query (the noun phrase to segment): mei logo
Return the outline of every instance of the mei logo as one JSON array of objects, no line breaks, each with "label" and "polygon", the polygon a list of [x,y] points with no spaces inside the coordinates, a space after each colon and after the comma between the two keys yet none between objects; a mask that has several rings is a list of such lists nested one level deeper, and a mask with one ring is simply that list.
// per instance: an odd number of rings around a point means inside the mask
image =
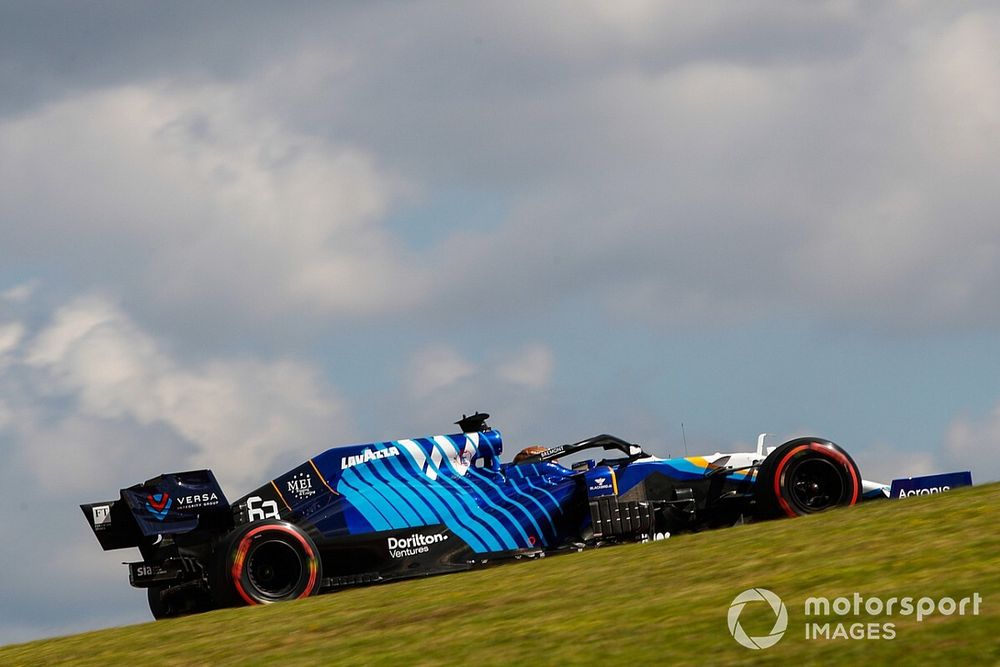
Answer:
[{"label": "mei logo", "polygon": [[312,496],[316,493],[312,486],[313,478],[308,472],[301,472],[287,482],[287,491],[295,496],[296,500],[304,500]]},{"label": "mei logo", "polygon": [[603,477],[601,477],[593,480],[594,486],[598,487],[602,487],[606,485],[607,483],[607,479]]},{"label": "mei logo", "polygon": [[145,507],[157,520],[161,521],[165,520],[174,500],[167,493],[147,494],[147,500]]},{"label": "mei logo", "polygon": [[375,460],[385,458],[399,456],[399,451],[395,446],[391,446],[385,449],[379,450],[368,449],[363,450],[360,454],[342,457],[342,469],[346,469],[361,464]]}]

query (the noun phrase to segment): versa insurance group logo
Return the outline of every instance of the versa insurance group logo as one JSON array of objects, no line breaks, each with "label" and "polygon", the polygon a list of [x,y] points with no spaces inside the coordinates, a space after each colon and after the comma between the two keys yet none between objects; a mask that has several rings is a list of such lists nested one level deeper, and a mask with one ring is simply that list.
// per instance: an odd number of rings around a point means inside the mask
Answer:
[{"label": "versa insurance group logo", "polygon": [[147,500],[145,506],[146,510],[150,512],[158,521],[164,521],[171,507],[173,500],[168,493],[147,494]]},{"label": "versa insurance group logo", "polygon": [[[753,588],[744,591],[737,596],[730,605],[727,618],[729,630],[734,639],[744,647],[756,650],[769,648],[777,643],[783,636],[788,624],[788,613],[783,601],[772,591],[761,588]],[[739,620],[745,606],[754,602],[763,602],[769,605],[775,616],[775,621],[773,627],[767,635],[750,637],[741,625]]]}]

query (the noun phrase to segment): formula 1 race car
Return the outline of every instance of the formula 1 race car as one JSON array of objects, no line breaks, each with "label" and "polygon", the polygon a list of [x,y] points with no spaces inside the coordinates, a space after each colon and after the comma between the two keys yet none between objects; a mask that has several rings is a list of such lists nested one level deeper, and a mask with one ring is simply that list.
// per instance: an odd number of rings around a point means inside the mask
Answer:
[{"label": "formula 1 race car", "polygon": [[[300,598],[349,586],[463,570],[494,562],[621,542],[657,539],[676,532],[784,516],[798,516],[888,495],[884,485],[863,481],[852,458],[836,444],[819,438],[800,438],[766,449],[762,435],[755,452],[663,459],[646,454],[640,446],[606,434],[548,449],[535,448],[515,463],[501,464],[502,435],[486,425],[487,414],[477,414],[458,421],[462,433],[339,447],[321,453],[230,504],[210,469],[166,474],[121,490],[117,500],[80,505],[103,549],[138,547],[143,561],[129,563],[130,585],[146,589],[153,617],[162,618],[227,606],[261,604]],[[567,467],[557,462],[575,455],[590,456]]]}]

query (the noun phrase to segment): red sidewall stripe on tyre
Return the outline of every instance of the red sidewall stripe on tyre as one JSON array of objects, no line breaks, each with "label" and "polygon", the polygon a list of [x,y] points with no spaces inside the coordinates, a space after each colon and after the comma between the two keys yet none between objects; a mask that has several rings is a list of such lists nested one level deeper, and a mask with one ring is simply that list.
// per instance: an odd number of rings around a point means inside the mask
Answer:
[{"label": "red sidewall stripe on tyre", "polygon": [[238,594],[249,605],[261,604],[249,596],[244,589],[241,580],[241,571],[253,537],[263,531],[274,530],[293,536],[303,548],[307,556],[310,575],[306,588],[298,598],[308,597],[311,593],[317,578],[317,563],[313,550],[305,539],[296,531],[285,526],[277,525],[267,525],[257,527],[251,530],[242,538],[234,555],[234,560],[231,575],[232,580]]},{"label": "red sidewall stripe on tyre", "polygon": [[811,443],[795,447],[784,456],[776,468],[774,479],[774,492],[780,506],[787,516],[794,517],[798,515],[783,497],[780,491],[781,476],[788,461],[796,454],[807,449],[813,450],[832,457],[849,471],[853,484],[853,493],[849,505],[856,504],[861,486],[856,473],[854,467],[846,456],[837,450],[815,443]]}]

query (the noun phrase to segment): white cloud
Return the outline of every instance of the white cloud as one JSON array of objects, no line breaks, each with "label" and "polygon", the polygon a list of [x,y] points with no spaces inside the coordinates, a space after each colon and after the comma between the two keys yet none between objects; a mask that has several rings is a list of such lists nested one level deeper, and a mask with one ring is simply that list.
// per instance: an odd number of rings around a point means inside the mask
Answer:
[{"label": "white cloud", "polygon": [[406,371],[405,380],[410,396],[424,397],[476,383],[502,384],[512,387],[537,391],[546,388],[551,380],[555,365],[554,356],[548,347],[539,343],[531,343],[502,356],[494,362],[478,364],[471,362],[452,347],[442,344],[436,344],[418,350],[411,358]]},{"label": "white cloud", "polygon": [[545,388],[550,383],[555,364],[553,353],[547,346],[540,344],[529,344],[514,353],[512,357],[500,363],[497,369],[497,375],[502,379],[513,384],[536,390]]},{"label": "white cloud", "polygon": [[52,478],[51,471],[87,471],[76,480],[104,478],[115,462],[144,457],[166,448],[174,450],[172,467],[211,466],[225,482],[244,485],[264,480],[274,462],[296,455],[305,457],[323,449],[333,440],[346,437],[350,429],[343,400],[316,372],[296,362],[243,359],[217,359],[195,365],[172,358],[159,341],[139,327],[114,304],[100,297],[82,297],[57,310],[48,326],[24,343],[26,384],[38,393],[32,398],[40,402],[70,399],[73,411],[54,420],[41,418],[20,399],[7,421],[23,420],[19,427],[23,454],[39,478]]},{"label": "white cloud", "polygon": [[35,291],[37,287],[37,282],[33,281],[22,283],[6,289],[0,292],[0,299],[14,303],[22,303],[27,301]]},{"label": "white cloud", "polygon": [[962,468],[972,470],[974,482],[981,483],[1000,479],[1000,460],[997,455],[1000,450],[1000,401],[989,413],[978,419],[968,415],[961,415],[955,418],[948,429],[946,437],[946,446],[949,457],[953,464]]},{"label": "white cloud", "polygon": [[940,453],[917,451],[885,442],[876,442],[861,453],[852,454],[864,479],[888,484],[894,479],[932,474],[943,471],[940,459]]},{"label": "white cloud", "polygon": [[477,367],[452,348],[445,345],[435,345],[421,349],[415,353],[409,363],[406,375],[406,383],[409,393],[415,397],[423,397],[436,393],[470,377],[477,371]]},{"label": "white cloud", "polygon": [[[540,30],[517,32],[521,48],[539,62],[532,68],[507,50],[508,61],[488,62],[503,72],[520,62],[531,73],[503,91],[447,88],[454,106],[471,112],[440,128],[439,140],[486,147],[472,172],[485,182],[507,182],[516,195],[505,222],[487,231],[456,234],[434,259],[458,270],[440,274],[434,291],[455,303],[478,298],[513,316],[582,298],[604,297],[606,309],[644,325],[698,325],[779,317],[841,323],[902,333],[995,326],[1000,312],[1000,235],[995,220],[1000,201],[994,182],[1000,167],[1000,108],[993,82],[1000,77],[1000,17],[993,11],[928,16],[902,8],[875,10],[831,4],[814,11],[785,10],[765,4],[744,11],[757,17],[745,30],[733,30],[732,15],[720,5],[660,12],[651,41],[619,30],[649,9],[634,4],[597,37],[594,16],[581,10],[568,24],[585,37],[579,45],[563,39],[559,49],[544,50]],[[461,255],[468,247],[482,247],[503,260],[504,280],[482,270],[480,258]],[[811,49],[794,38],[802,25],[833,40],[846,31],[843,45]],[[481,138],[484,97],[493,105],[491,132]],[[598,62],[585,57],[594,49],[607,56]],[[462,167],[477,157],[461,155]]]},{"label": "white cloud", "polygon": [[[244,89],[223,85],[182,88],[153,84],[98,91],[52,104],[32,114],[0,122],[0,218],[11,221],[0,256],[13,263],[28,255],[56,258],[84,284],[108,285],[128,298],[133,306],[154,311],[200,304],[207,316],[225,320],[219,313],[258,323],[282,312],[315,313],[322,316],[370,314],[408,305],[422,297],[422,275],[407,265],[405,252],[380,225],[393,199],[407,191],[407,184],[378,170],[371,155],[361,149],[291,132],[275,119],[251,111]],[[6,297],[22,298],[16,289]]]},{"label": "white cloud", "polygon": [[[780,3],[672,5],[636,2],[455,8],[378,6],[314,24],[335,26],[269,52],[266,64],[212,84],[142,78],[141,83],[85,92],[0,122],[0,219],[12,221],[0,259],[46,256],[82,283],[116,289],[130,309],[182,330],[194,310],[209,328],[271,333],[289,316],[326,328],[358,316],[438,317],[455,303],[486,298],[501,312],[524,313],[585,295],[638,322],[701,324],[786,314],[903,330],[993,325],[999,312],[1000,244],[995,223],[1000,101],[992,82],[1000,75],[1000,17],[989,7],[961,13],[928,13],[906,6],[827,3],[805,9]],[[435,199],[454,191],[483,192],[510,215],[484,223],[472,216],[432,235],[451,239],[425,252],[408,248],[390,221],[414,191]],[[483,255],[468,248],[486,248],[503,262],[504,280],[483,269]],[[376,37],[398,34],[390,45]]]},{"label": "white cloud", "polygon": [[[0,642],[148,619],[143,592],[128,588],[126,571],[118,564],[128,553],[101,551],[76,504],[115,498],[117,490],[164,472],[204,467],[213,468],[231,500],[304,459],[350,437],[351,427],[344,400],[318,373],[298,361],[224,357],[192,362],[179,357],[111,300],[100,296],[85,296],[64,304],[36,329],[17,322],[0,328],[6,362],[0,364],[0,484],[5,490],[4,527],[31,539],[0,543],[0,559],[8,570],[4,593],[9,609],[0,610]],[[92,604],[98,596],[107,603],[103,606]]]},{"label": "white cloud", "polygon": [[[621,330],[643,355],[672,344],[680,327],[720,330],[719,347],[758,350],[733,324],[767,320],[797,328],[821,322],[822,337],[775,360],[778,373],[848,333],[873,326],[906,333],[938,329],[996,329],[1000,310],[998,70],[1000,23],[995,7],[938,10],[925,3],[658,3],[377,4],[246,11],[235,30],[227,11],[172,12],[170,19],[114,17],[90,6],[85,40],[40,8],[7,27],[0,91],[0,261],[8,281],[36,275],[66,303],[42,328],[31,282],[0,292],[0,322],[19,321],[0,330],[0,469],[4,488],[29,503],[15,525],[37,536],[31,560],[12,542],[0,562],[24,562],[8,625],[37,599],[37,619],[91,617],[95,586],[78,578],[77,610],[61,612],[74,597],[62,591],[56,603],[31,579],[28,565],[63,566],[37,529],[37,515],[53,526],[79,498],[89,500],[157,471],[210,465],[228,488],[258,483],[284,461],[348,439],[345,401],[313,368],[259,350],[291,350],[317,358],[377,378],[388,366],[365,345],[408,326],[423,332],[392,341],[404,359],[402,384],[354,407],[389,437],[435,432],[463,410],[488,409],[508,438],[508,450],[608,430],[679,454],[672,403],[714,399],[704,386],[728,356],[707,359],[686,390],[654,363],[626,399],[616,388],[633,361],[618,343],[558,374],[554,363],[602,342],[601,327]],[[956,417],[943,454],[888,445],[859,463],[865,476],[879,479],[958,466],[990,471],[997,418]],[[66,525],[95,548],[79,515]],[[701,442],[728,442],[722,421]],[[858,384],[848,366],[830,385]],[[454,343],[417,349],[427,335]],[[110,294],[116,299],[71,299],[82,293]]]},{"label": "white cloud", "polygon": [[916,115],[925,142],[951,161],[983,167],[996,165],[995,147],[1000,143],[1000,90],[996,85],[1000,64],[1000,17],[994,12],[979,10],[961,15],[943,30],[930,33],[919,45],[923,48],[913,74]]},{"label": "white cloud", "polygon": [[549,388],[555,369],[554,355],[546,345],[535,342],[508,349],[495,349],[481,352],[479,357],[468,358],[449,345],[442,343],[431,344],[414,352],[405,368],[401,392],[387,392],[379,400],[379,412],[388,416],[380,421],[399,429],[396,437],[424,433],[446,433],[448,423],[465,414],[483,411],[492,415],[490,423],[503,430],[508,447],[521,447],[523,438],[539,438],[538,423],[547,424],[553,401]]},{"label": "white cloud", "polygon": [[5,357],[15,350],[23,338],[25,331],[23,324],[16,322],[0,324],[0,369],[5,362]]}]

